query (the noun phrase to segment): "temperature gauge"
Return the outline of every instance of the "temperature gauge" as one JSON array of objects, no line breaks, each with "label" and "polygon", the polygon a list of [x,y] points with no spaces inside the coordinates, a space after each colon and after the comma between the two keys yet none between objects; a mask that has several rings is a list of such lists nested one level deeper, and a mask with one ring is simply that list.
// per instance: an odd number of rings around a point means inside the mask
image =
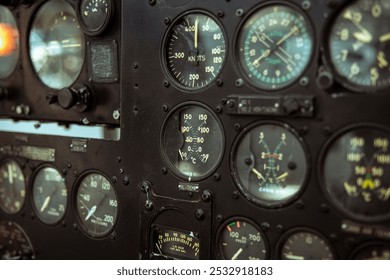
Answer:
[{"label": "temperature gauge", "polygon": [[114,5],[112,0],[78,0],[78,11],[77,15],[81,25],[85,33],[89,35],[94,36],[98,35],[104,32],[110,21],[114,13],[113,14]]}]

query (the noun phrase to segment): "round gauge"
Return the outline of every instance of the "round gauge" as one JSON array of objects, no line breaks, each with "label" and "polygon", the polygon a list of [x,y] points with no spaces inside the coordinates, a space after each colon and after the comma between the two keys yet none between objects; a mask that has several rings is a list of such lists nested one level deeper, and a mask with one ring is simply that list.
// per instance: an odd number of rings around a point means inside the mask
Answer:
[{"label": "round gauge", "polygon": [[352,128],[341,134],[336,136],[322,153],[320,167],[320,177],[325,191],[332,203],[339,209],[347,215],[358,220],[365,221],[376,221],[390,218],[390,152],[389,148],[390,136],[389,132],[376,127],[369,127],[364,127]]},{"label": "round gauge", "polygon": [[217,79],[225,60],[226,54],[226,46],[224,33],[218,23],[213,16],[203,12],[191,12],[184,15],[175,20],[168,33],[165,40],[164,63],[171,78],[178,87],[187,90],[196,90],[204,88]]},{"label": "round gauge", "polygon": [[300,78],[307,67],[312,56],[313,48],[313,38],[312,31],[306,18],[302,13],[292,6],[288,5],[274,5],[262,7],[258,9],[247,18],[239,31],[237,41],[238,61],[245,75],[254,86],[260,89],[267,90],[276,90],[290,85]]},{"label": "round gauge", "polygon": [[219,231],[219,236],[217,242],[217,247],[220,254],[223,259],[234,260],[264,260],[267,256],[267,247],[264,234],[254,223],[242,218],[235,218],[229,220],[223,224]]},{"label": "round gauge", "polygon": [[356,1],[350,1],[348,5],[341,11],[333,21],[334,23],[329,33],[329,54],[331,62],[339,80],[346,86],[358,91],[364,90],[369,91],[379,90],[390,86],[390,12],[390,6],[386,1],[368,0],[360,0]]},{"label": "round gauge", "polygon": [[35,258],[33,248],[29,239],[22,228],[16,223],[7,221],[0,222],[0,260],[26,260]]},{"label": "round gauge", "polygon": [[358,249],[353,255],[352,259],[359,260],[390,260],[390,244],[384,244],[380,243],[382,244],[370,244]]},{"label": "round gauge", "polygon": [[153,238],[152,236],[153,244],[153,255],[152,259],[180,259],[195,260],[199,259],[199,252],[200,242],[198,238],[196,237],[194,232],[189,232],[181,230],[172,229],[164,227],[159,226],[155,226],[153,232]]},{"label": "round gauge", "polygon": [[78,16],[80,23],[83,28],[84,32],[89,35],[94,36],[101,34],[105,29],[109,23],[112,17],[113,13],[113,4],[112,0],[78,0]]},{"label": "round gauge", "polygon": [[3,162],[0,166],[0,208],[5,212],[9,214],[14,214],[19,212],[24,204],[26,192],[25,178],[21,169],[17,162],[13,160],[8,160]]},{"label": "round gauge", "polygon": [[224,136],[221,123],[215,114],[204,106],[197,103],[186,103],[174,108],[165,121],[162,131],[161,144],[163,157],[170,168],[177,176],[188,181],[198,181],[207,177],[216,169],[222,158],[224,149]]},{"label": "round gauge", "polygon": [[41,6],[34,18],[29,36],[29,48],[30,56],[34,70],[43,84],[50,88],[58,90],[70,86],[75,82],[79,75],[83,66],[84,60],[84,37],[77,20],[75,11],[67,1],[61,0],[53,0],[47,2]]},{"label": "round gauge", "polygon": [[114,187],[107,178],[99,173],[90,173],[85,176],[82,179],[77,185],[76,201],[77,213],[82,229],[93,237],[103,237],[107,235],[112,231],[117,220],[118,212],[118,199]]},{"label": "round gauge", "polygon": [[0,5],[0,79],[3,79],[9,77],[15,69],[19,58],[19,33],[15,19],[11,11],[7,7]]},{"label": "round gauge", "polygon": [[281,237],[283,241],[281,245],[280,255],[281,259],[286,260],[331,260],[335,257],[328,241],[319,234],[314,231],[307,229],[303,229],[301,230],[293,230],[292,232],[288,232],[285,237]]},{"label": "round gauge", "polygon": [[65,214],[67,203],[67,190],[64,177],[54,168],[46,166],[40,169],[35,175],[32,187],[33,203],[36,214],[40,220],[47,224],[55,224],[61,220]]},{"label": "round gauge", "polygon": [[242,133],[238,136],[231,154],[231,166],[234,179],[239,188],[249,200],[262,206],[271,207],[279,207],[284,205],[296,198],[303,189],[308,173],[308,162],[307,153],[302,141],[294,130],[285,124],[273,123],[256,123],[244,129]]}]

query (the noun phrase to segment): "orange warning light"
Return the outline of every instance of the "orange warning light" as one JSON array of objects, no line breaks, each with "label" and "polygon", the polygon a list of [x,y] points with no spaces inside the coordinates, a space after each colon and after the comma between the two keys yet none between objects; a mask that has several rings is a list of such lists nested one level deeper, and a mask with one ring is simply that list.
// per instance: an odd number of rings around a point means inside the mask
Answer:
[{"label": "orange warning light", "polygon": [[11,26],[4,23],[0,23],[0,57],[3,56],[8,56],[12,54],[16,48],[16,44],[15,29]]}]

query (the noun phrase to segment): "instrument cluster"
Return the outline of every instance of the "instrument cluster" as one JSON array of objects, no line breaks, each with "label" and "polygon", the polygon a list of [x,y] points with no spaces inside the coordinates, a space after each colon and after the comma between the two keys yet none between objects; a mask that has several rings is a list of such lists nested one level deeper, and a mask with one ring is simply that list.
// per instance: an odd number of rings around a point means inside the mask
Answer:
[{"label": "instrument cluster", "polygon": [[[0,253],[3,258],[182,259],[296,259],[390,259],[389,166],[390,117],[388,113],[390,73],[390,6],[387,0],[319,1],[295,0],[291,1],[165,0],[149,1],[77,0],[33,1],[27,5],[0,6],[0,83],[2,91],[1,114],[13,118],[30,119],[120,127],[120,139],[115,141],[49,136],[42,139],[39,135],[0,133]],[[19,101],[35,110],[23,116],[11,110]],[[2,45],[1,38],[13,38],[10,44]],[[64,250],[57,250],[54,245],[62,244]]]}]

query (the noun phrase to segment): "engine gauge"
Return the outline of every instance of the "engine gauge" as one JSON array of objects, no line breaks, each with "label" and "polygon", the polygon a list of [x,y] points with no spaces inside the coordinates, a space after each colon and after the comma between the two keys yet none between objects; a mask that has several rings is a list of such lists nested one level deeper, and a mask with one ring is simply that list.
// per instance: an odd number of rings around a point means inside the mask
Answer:
[{"label": "engine gauge", "polygon": [[152,238],[153,242],[152,247],[153,245],[153,259],[182,259],[195,260],[199,259],[199,252],[200,242],[198,238],[196,237],[196,233],[179,230],[172,229],[159,226],[155,226],[153,232],[153,236]]},{"label": "engine gauge", "polygon": [[390,133],[380,127],[372,126],[365,127],[353,127],[343,132],[330,141],[330,142],[322,153],[322,161],[320,165],[320,178],[325,192],[328,196],[331,202],[341,211],[352,218],[362,221],[376,221],[390,219],[390,152],[389,148],[390,137]]},{"label": "engine gauge", "polygon": [[9,214],[15,214],[19,212],[24,204],[26,192],[25,179],[21,168],[17,162],[13,160],[7,160],[0,164],[0,208],[5,212]]},{"label": "engine gauge", "polygon": [[352,259],[359,260],[390,260],[390,244],[383,243],[379,243],[377,244],[373,243],[371,244],[367,244],[364,246],[360,248],[355,252],[353,253],[352,258]]},{"label": "engine gauge", "polygon": [[300,193],[304,187],[308,172],[308,157],[302,141],[294,130],[287,125],[278,123],[264,123],[262,122],[253,124],[243,130],[243,132],[238,136],[231,153],[231,167],[233,176],[236,184],[249,201],[253,202],[261,206],[270,207],[280,207],[294,200]]},{"label": "engine gauge", "polygon": [[238,61],[245,75],[254,86],[260,89],[267,90],[274,90],[283,88],[292,84],[301,76],[307,67],[312,56],[313,48],[313,33],[306,17],[297,9],[291,5],[273,5],[269,6],[264,6],[254,11],[245,21],[238,33],[237,41]]},{"label": "engine gauge", "polygon": [[118,215],[118,199],[114,187],[106,177],[99,173],[88,173],[77,183],[76,201],[77,213],[80,225],[84,231],[93,237],[103,237],[109,234],[113,229],[116,223]]},{"label": "engine gauge", "polygon": [[217,79],[225,61],[226,53],[226,46],[224,32],[215,18],[209,13],[193,11],[183,15],[174,21],[167,34],[165,41],[165,47],[163,56],[165,65],[168,73],[171,78],[178,87],[187,90],[196,90],[204,88]]},{"label": "engine gauge", "polygon": [[359,0],[357,1],[350,1],[348,5],[341,11],[333,21],[334,23],[330,29],[328,42],[329,46],[329,54],[332,66],[337,74],[336,78],[347,87],[357,91],[374,91],[390,87],[390,7],[386,1],[368,0]]},{"label": "engine gauge", "polygon": [[207,177],[216,169],[222,158],[224,149],[224,136],[221,123],[215,114],[209,109],[203,105],[191,102],[179,105],[168,116],[163,125],[161,140],[161,145],[163,158],[172,171],[179,177],[188,181],[198,181]]},{"label": "engine gauge", "polygon": [[243,218],[233,218],[235,219],[230,219],[223,224],[219,230],[218,234],[217,247],[218,252],[223,259],[234,260],[263,260],[267,258],[267,246],[264,234],[253,222]]},{"label": "engine gauge", "polygon": [[19,225],[14,222],[6,221],[0,222],[0,260],[26,260],[35,258],[34,251],[30,241],[28,237],[24,231]]},{"label": "engine gauge", "polygon": [[77,79],[83,67],[85,52],[84,39],[84,35],[79,26],[74,8],[66,1],[62,0],[52,0],[47,2],[41,6],[34,18],[29,36],[29,52],[33,67],[42,83],[53,89],[60,89],[71,86]]},{"label": "engine gauge", "polygon": [[17,26],[16,21],[11,11],[7,7],[0,5],[0,79],[6,78],[10,76],[14,70],[18,62],[19,56],[19,47],[20,49],[19,40],[19,32]]},{"label": "engine gauge", "polygon": [[47,166],[40,169],[35,175],[32,187],[33,200],[33,204],[36,214],[40,220],[47,224],[55,224],[61,220],[65,214],[67,203],[67,190],[64,177],[60,174],[58,170],[52,167]]},{"label": "engine gauge", "polygon": [[78,0],[77,8],[78,6],[77,14],[78,18],[83,29],[85,33],[89,35],[94,36],[98,35],[105,31],[105,29],[109,23],[113,15],[113,11],[114,5],[112,0]]},{"label": "engine gauge", "polygon": [[286,234],[282,239],[280,254],[281,259],[286,260],[330,260],[334,259],[334,254],[328,241],[318,233],[310,229],[297,229],[286,233]]}]

